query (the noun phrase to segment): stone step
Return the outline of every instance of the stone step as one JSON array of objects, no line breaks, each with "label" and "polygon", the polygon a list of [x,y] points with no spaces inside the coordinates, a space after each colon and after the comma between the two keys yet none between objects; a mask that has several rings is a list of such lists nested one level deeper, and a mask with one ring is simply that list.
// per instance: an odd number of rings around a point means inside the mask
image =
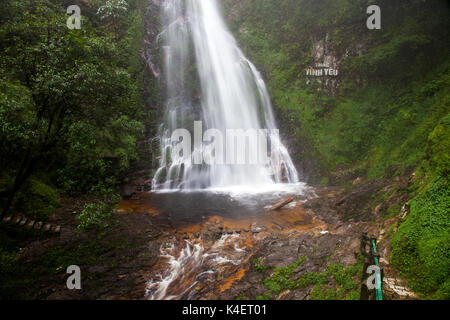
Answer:
[{"label": "stone step", "polygon": [[23,217],[19,224],[21,226],[25,225],[28,220],[26,217]]},{"label": "stone step", "polygon": [[35,221],[34,220],[30,220],[26,225],[26,227],[31,229],[31,227],[32,229],[35,223]]},{"label": "stone step", "polygon": [[1,222],[5,224],[10,223],[25,227],[29,229],[33,229],[39,231],[52,233],[59,234],[61,233],[61,226],[57,225],[53,225],[49,223],[44,224],[42,221],[36,221],[20,215],[12,216],[13,215],[8,215],[1,220]]},{"label": "stone step", "polygon": [[34,229],[37,230],[41,230],[42,226],[43,226],[43,222],[37,222],[36,224],[35,222]]},{"label": "stone step", "polygon": [[15,216],[12,221],[12,223],[17,224],[22,220],[22,217],[20,216]]}]

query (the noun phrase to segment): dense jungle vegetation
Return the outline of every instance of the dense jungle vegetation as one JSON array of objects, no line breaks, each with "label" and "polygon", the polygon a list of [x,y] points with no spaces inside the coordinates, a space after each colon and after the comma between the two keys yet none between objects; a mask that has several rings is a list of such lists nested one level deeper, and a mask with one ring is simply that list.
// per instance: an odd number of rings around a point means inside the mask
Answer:
[{"label": "dense jungle vegetation", "polygon": [[[447,1],[412,1],[288,0],[284,1],[266,0],[227,0],[224,4],[240,44],[249,57],[264,72],[279,119],[280,127],[291,144],[291,148],[298,151],[297,158],[305,163],[306,175],[322,185],[342,183],[332,173],[347,169],[370,180],[415,173],[415,183],[407,191],[410,197],[411,213],[392,241],[393,253],[391,260],[410,281],[410,286],[424,297],[449,298],[450,288],[450,231],[449,227],[450,193],[448,180],[450,167],[450,54],[449,19],[450,7]],[[340,63],[337,85],[315,82],[307,84],[306,68],[314,65],[311,50],[321,40],[325,40],[325,54],[335,57]],[[369,30],[366,26],[366,9],[371,3],[382,7],[382,30]]]},{"label": "dense jungle vegetation", "polygon": [[138,157],[137,142],[144,134],[144,125],[151,115],[143,106],[142,99],[144,70],[138,59],[144,29],[143,20],[144,1],[127,1],[123,7],[120,1],[91,1],[88,6],[79,2],[83,11],[82,28],[78,30],[69,30],[66,26],[66,8],[74,1],[10,1],[2,2],[0,13],[1,65],[0,84],[1,176],[0,193],[4,209],[8,209],[9,201],[16,209],[43,219],[56,204],[57,192],[73,194],[85,193],[94,187],[106,188],[116,184],[122,172]]},{"label": "dense jungle vegetation", "polygon": [[[140,0],[79,1],[73,0],[15,0],[0,2],[0,202],[3,216],[10,212],[22,212],[34,219],[45,221],[59,204],[58,197],[63,194],[73,196],[88,194],[111,201],[116,200],[115,191],[125,171],[146,152],[136,146],[146,135],[146,126],[152,117],[152,112],[143,102],[144,94],[153,87],[145,80],[145,69],[139,58],[143,35],[145,31],[144,20],[146,1]],[[0,242],[1,272],[0,278],[3,286],[6,282],[9,271],[13,270],[17,249],[10,233],[2,229]],[[80,225],[94,223],[103,216],[100,208],[111,207],[96,203],[86,205],[86,212],[80,216]],[[70,30],[66,24],[69,15],[65,12],[70,5],[79,5],[81,9],[81,29]]]}]

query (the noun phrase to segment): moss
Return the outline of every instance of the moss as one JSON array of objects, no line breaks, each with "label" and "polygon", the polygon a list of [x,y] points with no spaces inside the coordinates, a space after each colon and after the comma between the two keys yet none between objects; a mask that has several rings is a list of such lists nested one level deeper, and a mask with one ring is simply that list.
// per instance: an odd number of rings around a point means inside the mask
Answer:
[{"label": "moss", "polygon": [[385,214],[384,214],[386,219],[388,219],[396,216],[400,213],[401,207],[400,205],[394,204],[387,209]]},{"label": "moss", "polygon": [[329,178],[327,177],[323,177],[320,181],[319,186],[321,187],[325,187],[329,185]]},{"label": "moss", "polygon": [[311,285],[314,285],[310,295],[310,299],[315,300],[359,299],[359,279],[361,278],[363,265],[363,257],[359,258],[358,262],[354,265],[347,267],[341,264],[330,264],[325,271],[321,273],[315,272],[306,273],[296,280],[292,279],[294,271],[298,266],[306,261],[306,257],[302,257],[297,261],[290,265],[274,269],[271,276],[263,280],[264,285],[269,291],[258,298],[265,300],[272,298],[286,290],[294,290]]},{"label": "moss", "polygon": [[269,291],[270,291],[272,295],[278,295],[284,290],[288,289],[292,286],[292,282],[291,278],[295,269],[299,267],[299,266],[306,261],[306,257],[301,256],[297,261],[290,265],[282,267],[274,268],[272,275],[264,280],[264,284]]},{"label": "moss", "polygon": [[450,146],[450,114],[445,117],[442,120],[434,129],[432,133],[428,136],[428,143],[427,154],[429,158],[430,167],[433,172],[438,175],[443,176],[450,176],[450,152],[449,154]]},{"label": "moss", "polygon": [[[266,76],[268,85],[277,113],[283,124],[281,129],[292,142],[303,146],[297,156],[299,161],[311,160],[322,176],[315,180],[325,186],[325,178],[340,165],[365,168],[370,179],[384,176],[390,167],[397,167],[392,174],[402,174],[406,168],[419,164],[426,154],[427,138],[435,130],[430,139],[436,138],[446,143],[434,145],[443,152],[434,165],[438,168],[448,162],[448,124],[435,128],[441,119],[448,115],[450,78],[448,52],[448,43],[441,40],[448,37],[449,23],[447,18],[448,8],[440,1],[431,1],[421,6],[421,10],[395,3],[383,10],[383,32],[375,33],[363,28],[355,29],[353,22],[359,20],[368,5],[362,1],[345,1],[327,0],[314,3],[310,1],[299,3],[295,1],[252,0],[237,4],[235,0],[227,0],[226,8],[230,11],[232,28],[245,52]],[[326,53],[338,57],[354,49],[356,45],[364,44],[360,54],[351,54],[343,59],[338,81],[341,85],[334,91],[321,84],[306,84],[307,80],[304,70],[313,64],[311,53],[312,46],[311,39],[319,40],[327,38]]]},{"label": "moss", "polygon": [[35,177],[29,180],[23,189],[16,197],[14,203],[16,209],[36,219],[45,221],[55,210],[60,204],[58,200],[58,193],[53,187]]},{"label": "moss", "polygon": [[270,300],[272,296],[271,292],[268,292],[263,295],[258,295],[256,298],[256,300]]},{"label": "moss", "polygon": [[245,295],[245,293],[243,293],[239,294],[239,295],[235,297],[235,300],[239,301],[244,299]]},{"label": "moss", "polygon": [[449,278],[450,262],[450,232],[448,214],[450,210],[450,192],[447,181],[442,177],[432,181],[414,198],[410,202],[410,213],[405,221],[399,228],[391,243],[392,249],[391,261],[409,281],[410,287],[424,298],[431,296],[437,297],[438,291],[441,298],[449,295],[448,286],[445,281]]},{"label": "moss", "polygon": [[36,294],[35,285],[37,281],[35,277],[29,273],[28,264],[19,264],[18,259],[21,252],[17,244],[20,243],[29,238],[34,232],[15,225],[0,225],[0,299],[21,299],[34,299]]},{"label": "moss", "polygon": [[394,230],[395,228],[398,224],[399,223],[395,222],[391,224],[386,231],[386,238],[391,238],[394,234]]},{"label": "moss", "polygon": [[258,273],[260,273],[264,274],[270,267],[262,265],[261,263],[262,261],[262,257],[257,257],[259,258],[252,258],[252,260],[251,261],[255,269]]},{"label": "moss", "polygon": [[363,265],[363,259],[361,256],[359,260],[355,265],[347,267],[341,264],[331,264],[324,273],[308,273],[303,275],[298,281],[297,286],[302,287],[300,286],[314,285],[313,289],[310,294],[310,300],[359,300],[360,296],[359,289],[360,285],[359,280],[361,276]]}]

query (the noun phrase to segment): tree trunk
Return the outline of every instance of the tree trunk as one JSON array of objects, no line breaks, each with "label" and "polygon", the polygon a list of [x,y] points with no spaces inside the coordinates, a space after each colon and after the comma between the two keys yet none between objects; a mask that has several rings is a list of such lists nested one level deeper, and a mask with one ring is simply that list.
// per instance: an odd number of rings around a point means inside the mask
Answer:
[{"label": "tree trunk", "polygon": [[27,152],[25,157],[17,174],[13,186],[9,191],[7,200],[3,208],[3,210],[0,214],[0,217],[7,215],[13,202],[14,198],[16,194],[31,175],[34,169],[35,165],[35,161],[31,157],[31,147]]}]

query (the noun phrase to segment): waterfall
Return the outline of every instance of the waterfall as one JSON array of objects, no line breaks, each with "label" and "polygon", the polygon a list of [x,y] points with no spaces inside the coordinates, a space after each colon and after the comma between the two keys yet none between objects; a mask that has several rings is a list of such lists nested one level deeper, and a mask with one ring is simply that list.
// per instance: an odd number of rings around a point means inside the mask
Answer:
[{"label": "waterfall", "polygon": [[[153,190],[194,190],[212,188],[250,188],[299,183],[298,175],[287,150],[279,138],[268,91],[261,75],[239,48],[236,41],[227,28],[216,0],[163,0],[161,16],[164,29],[158,37],[163,49],[165,83],[166,87],[166,113],[160,129],[161,155],[160,166],[155,175],[153,183]],[[256,131],[267,134],[265,143],[258,135],[258,144],[248,136],[243,137],[246,143],[245,159],[249,159],[249,149],[257,154],[257,159],[266,159],[255,163],[221,163],[218,159],[218,151],[210,146],[217,140],[217,136],[208,141],[196,140],[190,145],[193,153],[179,152],[172,138],[174,130],[184,128],[192,134],[195,126],[194,121],[201,121],[202,130],[214,129],[226,136],[227,130]],[[192,161],[201,154],[206,158],[216,160],[209,164]],[[235,147],[234,142],[225,141],[224,145]]]}]

